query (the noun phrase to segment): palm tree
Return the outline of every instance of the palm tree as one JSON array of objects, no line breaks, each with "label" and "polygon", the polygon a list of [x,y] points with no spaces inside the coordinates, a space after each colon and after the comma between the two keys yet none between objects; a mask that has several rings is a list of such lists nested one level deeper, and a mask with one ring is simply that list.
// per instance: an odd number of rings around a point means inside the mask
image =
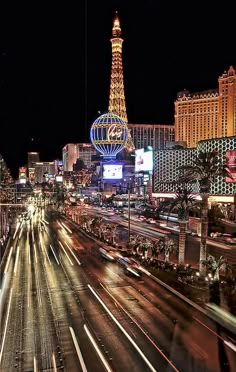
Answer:
[{"label": "palm tree", "polygon": [[130,239],[128,243],[127,244],[127,248],[132,250],[133,251],[135,250],[136,244],[137,236],[133,235],[130,235]]},{"label": "palm tree", "polygon": [[88,217],[89,216],[85,214],[81,214],[79,219],[79,223],[82,228],[82,229],[86,229],[87,227]]},{"label": "palm tree", "polygon": [[232,177],[227,168],[226,164],[223,164],[220,160],[219,153],[215,150],[209,152],[205,152],[199,151],[197,155],[192,159],[190,159],[190,163],[186,165],[179,167],[178,169],[180,172],[179,181],[182,182],[189,183],[198,182],[200,194],[202,199],[201,212],[201,230],[200,253],[200,257],[199,270],[201,276],[205,276],[206,272],[206,267],[203,263],[206,259],[206,241],[208,233],[208,199],[210,191],[211,185],[215,181],[217,177],[227,177],[232,178]]},{"label": "palm tree", "polygon": [[140,253],[144,255],[146,250],[147,242],[147,238],[143,236],[139,235],[131,235],[130,241],[129,242],[129,246],[134,250],[132,251],[139,255],[140,255]]},{"label": "palm tree", "polygon": [[159,240],[159,244],[160,250],[159,248],[160,253],[163,253],[164,255],[165,262],[169,262],[169,258],[170,254],[175,253],[178,251],[178,248],[173,239],[165,238],[160,238]]},{"label": "palm tree", "polygon": [[145,237],[144,238],[143,243],[141,247],[141,249],[143,257],[147,258],[148,254],[148,250],[151,249],[152,245],[152,244],[151,240]]},{"label": "palm tree", "polygon": [[169,212],[176,211],[178,215],[179,229],[179,235],[178,248],[179,252],[178,261],[179,264],[184,264],[185,258],[186,237],[186,233],[187,225],[189,218],[189,211],[193,209],[197,202],[194,196],[192,195],[191,190],[186,187],[184,188],[179,187],[176,193],[174,198],[166,201],[160,208],[161,211],[167,211]]},{"label": "palm tree", "polygon": [[160,250],[159,239],[155,240],[152,240],[151,250],[152,254],[152,258],[154,258],[158,259],[158,254],[159,256]]},{"label": "palm tree", "polygon": [[219,305],[221,300],[220,297],[220,276],[219,278],[220,271],[222,271],[226,272],[228,268],[227,260],[222,256],[218,257],[220,258],[215,258],[214,256],[210,255],[209,254],[206,260],[201,263],[211,272],[213,276],[213,280],[209,284],[209,302],[212,302],[218,305]]},{"label": "palm tree", "polygon": [[232,314],[236,315],[236,267],[229,265],[226,268],[226,273],[225,280],[222,286],[222,292],[228,306],[229,310]]},{"label": "palm tree", "polygon": [[117,225],[113,224],[108,224],[107,227],[107,231],[109,231],[109,240],[112,245],[115,244],[116,231]]},{"label": "palm tree", "polygon": [[220,271],[224,271],[225,272],[228,268],[227,259],[223,257],[225,256],[221,256],[218,258],[216,258],[212,255],[208,255],[206,260],[201,263],[211,272],[213,276],[213,280],[218,281],[219,281],[220,278],[219,277]]},{"label": "palm tree", "polygon": [[99,228],[102,223],[103,219],[102,217],[96,216],[93,218],[92,225],[93,226],[91,226],[94,233],[95,233],[96,230],[100,231],[99,230]]}]

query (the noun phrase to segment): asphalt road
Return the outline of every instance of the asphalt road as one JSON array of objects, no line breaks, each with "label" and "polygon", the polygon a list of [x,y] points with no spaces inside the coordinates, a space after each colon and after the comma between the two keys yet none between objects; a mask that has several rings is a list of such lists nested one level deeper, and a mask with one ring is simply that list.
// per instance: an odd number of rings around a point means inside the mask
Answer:
[{"label": "asphalt road", "polygon": [[[175,371],[233,371],[236,367],[236,353],[227,343],[232,335],[211,320],[205,315],[188,305],[173,294],[144,274],[139,278],[127,277],[121,267],[116,263],[106,261],[99,253],[99,244],[83,233],[73,224],[55,214],[48,213],[44,215],[36,213],[32,219],[24,222],[13,236],[6,256],[2,263],[1,308],[1,333],[0,368],[1,372],[22,371],[92,371]],[[145,233],[154,234],[148,226]]]}]

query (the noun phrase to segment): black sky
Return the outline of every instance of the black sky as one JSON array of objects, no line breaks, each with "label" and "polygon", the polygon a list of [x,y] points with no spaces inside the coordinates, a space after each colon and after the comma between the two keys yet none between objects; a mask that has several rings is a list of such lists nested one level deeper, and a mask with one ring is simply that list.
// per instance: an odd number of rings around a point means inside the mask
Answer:
[{"label": "black sky", "polygon": [[15,176],[18,167],[26,162],[27,151],[31,150],[40,151],[41,160],[51,160],[62,157],[61,150],[65,143],[87,141],[89,130],[94,119],[108,108],[111,61],[111,46],[110,42],[112,23],[115,10],[119,12],[124,41],[123,48],[123,59],[127,110],[129,123],[146,123],[169,124],[174,123],[174,102],[177,92],[185,88],[194,92],[218,87],[218,77],[231,65],[236,66],[235,29],[234,10],[225,3],[208,0],[195,2],[188,1],[128,0],[87,0],[56,2],[51,1],[41,2],[36,0],[29,2],[20,1],[18,5],[9,2],[0,11],[0,118],[1,131],[0,138],[0,151]]}]

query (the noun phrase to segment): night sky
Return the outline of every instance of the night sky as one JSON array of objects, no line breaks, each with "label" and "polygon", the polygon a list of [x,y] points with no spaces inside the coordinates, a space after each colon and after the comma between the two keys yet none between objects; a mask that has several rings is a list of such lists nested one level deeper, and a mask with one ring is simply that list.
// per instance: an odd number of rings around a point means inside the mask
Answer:
[{"label": "night sky", "polygon": [[192,92],[218,88],[218,77],[232,65],[236,68],[235,26],[234,11],[230,8],[229,3],[201,0],[197,2],[185,1],[131,0],[80,0],[76,2],[62,1],[30,2],[20,1],[18,5],[8,2],[8,6],[0,9],[0,125],[1,129],[0,142],[0,151],[15,177],[18,167],[26,163],[27,151],[40,151],[41,160],[51,160],[62,157],[62,148],[66,143],[88,141],[89,130],[95,118],[108,109],[111,62],[111,32],[114,13],[118,9],[122,29],[124,78],[128,119],[130,123],[145,123],[168,124],[174,123],[174,102],[178,91],[186,89]]}]

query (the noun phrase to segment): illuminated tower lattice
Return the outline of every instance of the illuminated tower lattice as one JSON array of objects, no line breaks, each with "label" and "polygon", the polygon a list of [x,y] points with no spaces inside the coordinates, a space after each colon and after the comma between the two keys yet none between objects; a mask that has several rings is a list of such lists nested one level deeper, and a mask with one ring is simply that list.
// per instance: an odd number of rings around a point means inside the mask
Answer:
[{"label": "illuminated tower lattice", "polygon": [[[112,47],[112,61],[111,76],[110,89],[109,104],[108,111],[115,113],[128,124],[126,109],[124,87],[123,73],[122,54],[122,48],[123,40],[121,37],[121,31],[119,18],[117,12],[116,13],[113,24],[111,41]],[[125,147],[128,151],[134,151],[134,145],[130,133],[129,129],[129,135],[128,140]]]}]

